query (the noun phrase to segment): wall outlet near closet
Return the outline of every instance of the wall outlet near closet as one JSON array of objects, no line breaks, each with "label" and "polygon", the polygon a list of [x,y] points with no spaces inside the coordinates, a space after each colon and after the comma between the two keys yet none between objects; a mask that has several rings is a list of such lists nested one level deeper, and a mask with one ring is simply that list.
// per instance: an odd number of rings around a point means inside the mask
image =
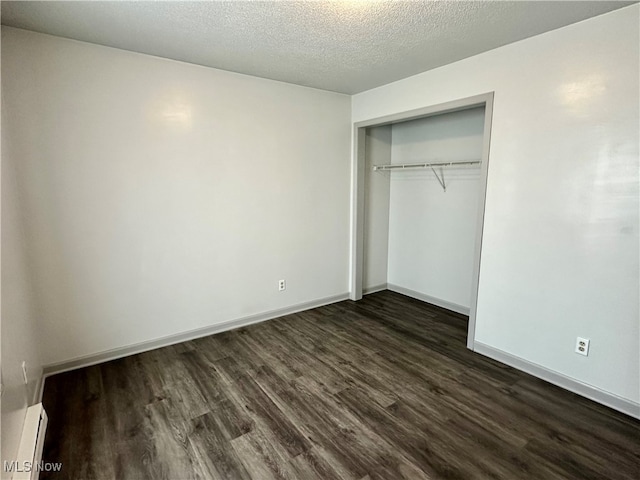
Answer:
[{"label": "wall outlet near closet", "polygon": [[575,349],[575,353],[582,354],[580,355],[588,356],[588,355],[590,340],[585,338],[577,337]]},{"label": "wall outlet near closet", "polygon": [[279,291],[283,291],[286,290],[286,282],[283,278],[282,280],[279,280],[278,285],[278,289]]}]

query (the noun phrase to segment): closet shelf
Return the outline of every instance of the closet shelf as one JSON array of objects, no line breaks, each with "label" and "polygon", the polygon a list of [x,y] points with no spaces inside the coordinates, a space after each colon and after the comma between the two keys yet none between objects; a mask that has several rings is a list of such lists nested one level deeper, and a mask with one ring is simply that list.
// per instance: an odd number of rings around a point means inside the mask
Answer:
[{"label": "closet shelf", "polygon": [[476,161],[447,162],[423,163],[397,164],[374,165],[373,168],[374,171],[383,171],[422,168],[445,167],[449,166],[470,165],[477,165],[481,164],[481,161]]},{"label": "closet shelf", "polygon": [[[477,165],[481,164],[481,161],[460,161],[458,162],[442,162],[422,163],[400,164],[393,164],[377,165],[373,166],[373,171],[388,171],[410,169],[430,168],[433,172],[442,187],[444,192],[446,192],[446,186],[444,176],[444,167],[455,166],[460,166]],[[439,176],[434,167],[440,167],[440,174]]]}]

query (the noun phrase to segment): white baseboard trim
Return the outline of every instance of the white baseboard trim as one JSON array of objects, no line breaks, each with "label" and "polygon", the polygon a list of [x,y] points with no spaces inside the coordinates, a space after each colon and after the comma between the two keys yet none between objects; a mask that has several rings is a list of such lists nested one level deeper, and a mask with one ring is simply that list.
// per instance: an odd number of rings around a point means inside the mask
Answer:
[{"label": "white baseboard trim", "polygon": [[365,288],[363,288],[363,295],[366,295],[383,291],[388,289],[388,283],[378,285],[374,286]]},{"label": "white baseboard trim", "polygon": [[510,366],[565,389],[633,417],[640,419],[640,405],[634,402],[580,381],[553,371],[528,361],[482,343],[476,340],[474,344],[474,351],[478,353]]},{"label": "white baseboard trim", "polygon": [[431,304],[458,313],[469,316],[470,312],[470,308],[451,302],[433,297],[407,288],[392,284],[387,284],[387,289]]},{"label": "white baseboard trim", "polygon": [[42,381],[43,385],[46,377],[72,370],[86,367],[167,346],[239,328],[310,309],[349,299],[349,293],[342,294],[302,303],[287,307],[245,317],[201,328],[127,346],[121,347],[44,366]]}]

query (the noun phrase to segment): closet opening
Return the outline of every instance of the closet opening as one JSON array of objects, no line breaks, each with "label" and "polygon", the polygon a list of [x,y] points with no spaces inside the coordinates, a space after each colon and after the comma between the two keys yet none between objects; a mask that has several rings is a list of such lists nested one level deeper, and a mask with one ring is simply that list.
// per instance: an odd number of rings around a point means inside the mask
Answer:
[{"label": "closet opening", "polygon": [[481,253],[493,101],[493,92],[446,103],[360,122],[354,124],[354,152],[352,202],[351,299],[358,300],[365,294],[387,289],[469,316],[467,347],[473,350]]}]

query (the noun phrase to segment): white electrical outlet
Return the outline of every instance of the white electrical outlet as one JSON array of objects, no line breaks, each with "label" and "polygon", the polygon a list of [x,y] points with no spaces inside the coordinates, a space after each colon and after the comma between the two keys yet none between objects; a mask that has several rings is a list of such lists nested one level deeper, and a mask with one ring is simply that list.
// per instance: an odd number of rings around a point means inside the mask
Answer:
[{"label": "white electrical outlet", "polygon": [[575,349],[575,353],[582,354],[580,355],[588,356],[588,355],[590,340],[585,338],[577,337]]},{"label": "white electrical outlet", "polygon": [[284,279],[280,280],[279,279],[278,286],[278,290],[280,291],[284,291],[286,288],[286,283]]},{"label": "white electrical outlet", "polygon": [[27,371],[26,361],[23,361],[22,364],[22,369],[23,377],[25,385],[28,384],[28,380]]}]

